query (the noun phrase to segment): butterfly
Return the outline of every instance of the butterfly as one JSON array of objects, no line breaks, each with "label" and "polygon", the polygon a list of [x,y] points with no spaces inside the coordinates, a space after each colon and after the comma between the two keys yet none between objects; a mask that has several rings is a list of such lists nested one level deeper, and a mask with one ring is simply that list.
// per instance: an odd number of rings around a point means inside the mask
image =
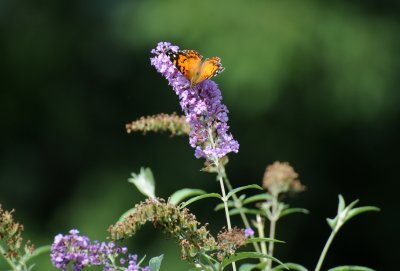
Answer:
[{"label": "butterfly", "polygon": [[219,57],[214,57],[208,58],[203,61],[202,60],[203,57],[195,50],[183,50],[175,52],[171,50],[167,52],[167,54],[172,62],[177,68],[190,82],[190,87],[192,88],[204,81],[218,74],[224,70],[220,62],[221,61]]}]

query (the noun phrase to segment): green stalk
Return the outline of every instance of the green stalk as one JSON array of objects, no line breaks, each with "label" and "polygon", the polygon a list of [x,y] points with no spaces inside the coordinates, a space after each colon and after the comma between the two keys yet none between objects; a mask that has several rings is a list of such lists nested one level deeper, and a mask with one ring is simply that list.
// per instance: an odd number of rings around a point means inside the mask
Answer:
[{"label": "green stalk", "polygon": [[[269,238],[274,239],[275,239],[276,225],[277,221],[279,218],[281,212],[281,208],[278,201],[277,195],[273,195],[271,210],[271,212],[268,216],[268,217],[270,221],[270,225]],[[272,257],[274,252],[274,242],[269,242],[268,251],[270,256]],[[272,266],[272,259],[267,259],[267,265],[266,269],[267,271],[271,270]]]},{"label": "green stalk", "polygon": [[[237,196],[235,195],[237,194],[233,194],[232,197],[234,201],[236,207],[239,208],[239,213],[244,224],[246,228],[251,228],[251,226],[248,220],[246,215],[242,209],[241,209],[243,206],[241,202]],[[221,174],[223,178],[224,182],[227,187],[229,192],[233,190],[233,188],[226,174],[225,168],[222,164],[221,169]],[[257,243],[253,243],[254,248],[256,252],[260,253],[261,251],[259,246]]]},{"label": "green stalk", "polygon": [[10,266],[14,271],[19,271],[19,268],[9,259],[5,256],[6,252],[4,248],[0,245],[0,253]]},{"label": "green stalk", "polygon": [[[256,223],[259,237],[262,238],[266,237],[265,236],[264,231],[264,224],[260,215],[257,215],[256,218]],[[267,250],[266,243],[267,242],[263,241],[261,243],[261,252],[264,254],[268,254]],[[265,258],[261,258],[260,261],[265,262],[266,260]]]},{"label": "green stalk", "polygon": [[319,271],[321,268],[324,260],[326,256],[328,250],[337,232],[336,229],[334,231],[333,229],[328,239],[320,256],[319,260],[315,269],[315,271]]}]

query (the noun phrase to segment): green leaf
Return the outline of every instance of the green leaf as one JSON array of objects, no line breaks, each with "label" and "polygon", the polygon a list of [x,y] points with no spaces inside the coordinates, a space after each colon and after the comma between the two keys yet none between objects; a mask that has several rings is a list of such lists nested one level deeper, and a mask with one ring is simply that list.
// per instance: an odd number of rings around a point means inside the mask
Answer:
[{"label": "green leaf", "polygon": [[159,271],[161,264],[161,263],[163,259],[163,255],[159,255],[161,256],[151,258],[149,262],[150,271]]},{"label": "green leaf", "polygon": [[[224,208],[224,203],[222,203],[224,202],[220,203],[214,208],[214,212],[215,211],[223,210]],[[227,201],[227,204],[229,208],[231,208],[235,206],[234,202],[232,201]]]},{"label": "green leaf", "polygon": [[234,254],[225,258],[221,263],[222,269],[229,265],[230,264],[237,261],[250,258],[267,258],[272,260],[280,264],[284,265],[283,263],[274,257],[265,254],[254,252],[240,252],[235,254]]},{"label": "green leaf", "polygon": [[121,222],[127,217],[131,214],[135,212],[135,208],[132,208],[122,214],[118,220],[118,222]]},{"label": "green leaf", "polygon": [[250,238],[246,240],[246,243],[250,243],[263,242],[270,242],[285,243],[284,241],[279,240],[271,238],[265,238],[257,237],[253,237],[255,238]]},{"label": "green leaf", "polygon": [[269,194],[265,193],[261,194],[260,194],[249,197],[245,199],[244,199],[242,204],[244,205],[255,202],[259,201],[263,201],[272,200],[273,197]]},{"label": "green leaf", "polygon": [[154,177],[152,172],[150,168],[144,168],[142,167],[139,174],[131,173],[132,177],[128,179],[128,183],[129,182],[133,183],[142,194],[150,198],[155,198],[155,186]]},{"label": "green leaf", "polygon": [[374,271],[376,270],[367,267],[359,266],[337,266],[339,267],[332,268],[327,271]]},{"label": "green leaf", "polygon": [[208,193],[210,194],[206,194],[194,197],[185,202],[181,204],[180,208],[183,208],[194,202],[202,199],[207,198],[213,197],[218,198],[222,200],[222,196],[217,193]]},{"label": "green leaf", "polygon": [[308,269],[301,265],[293,263],[286,263],[283,265],[279,265],[272,269],[272,271],[277,271],[286,269],[285,267],[289,268],[289,270],[304,271],[308,271]]},{"label": "green leaf", "polygon": [[253,214],[251,215],[263,214],[263,212],[261,210],[257,209],[240,208],[239,208],[236,208],[231,210],[230,209],[229,214],[233,216],[233,215],[237,215],[241,213],[242,212],[246,214]]},{"label": "green leaf", "polygon": [[333,231],[336,227],[337,221],[337,217],[336,217],[332,219],[330,218],[328,218],[326,219],[328,224],[331,228]]},{"label": "green leaf", "polygon": [[171,195],[169,199],[169,203],[176,205],[183,201],[185,199],[189,197],[191,197],[199,195],[206,194],[205,190],[197,189],[184,188],[175,192]]},{"label": "green leaf", "polygon": [[345,202],[343,197],[340,193],[338,196],[339,199],[338,210],[337,214],[338,213],[339,213],[343,211],[345,207]]},{"label": "green leaf", "polygon": [[280,217],[281,218],[287,215],[295,213],[300,213],[309,214],[309,211],[307,209],[301,208],[289,208],[285,209],[281,212]]},{"label": "green leaf", "polygon": [[244,264],[240,266],[239,271],[250,271],[256,269],[257,269],[261,270],[265,268],[267,264],[267,262],[261,262],[263,263],[253,264]]},{"label": "green leaf", "polygon": [[42,254],[50,252],[51,246],[52,245],[46,245],[37,248],[30,254],[31,253],[24,255],[24,256],[22,260],[23,262],[27,262],[32,259],[36,257],[41,255]]},{"label": "green leaf", "polygon": [[236,188],[232,190],[228,193],[226,197],[227,197],[228,200],[233,194],[235,194],[243,190],[250,189],[254,189],[263,190],[263,188],[258,185],[252,184],[253,185],[249,185]]},{"label": "green leaf", "polygon": [[346,221],[347,221],[353,217],[365,212],[374,211],[379,211],[381,210],[377,207],[373,206],[362,206],[364,207],[360,207],[352,209],[349,211],[346,217]]}]

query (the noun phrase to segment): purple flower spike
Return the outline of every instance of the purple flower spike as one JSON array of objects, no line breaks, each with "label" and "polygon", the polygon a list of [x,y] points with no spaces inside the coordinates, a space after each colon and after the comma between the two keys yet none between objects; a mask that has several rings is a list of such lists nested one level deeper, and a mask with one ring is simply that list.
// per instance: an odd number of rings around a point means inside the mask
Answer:
[{"label": "purple flower spike", "polygon": [[[104,271],[124,270],[147,271],[148,267],[141,268],[137,264],[137,256],[129,254],[128,258],[122,258],[120,254],[125,254],[128,250],[124,247],[118,247],[112,242],[107,243],[95,241],[91,243],[89,238],[85,236],[80,236],[78,230],[71,230],[68,235],[57,234],[51,248],[51,262],[55,267],[64,271],[68,271],[68,265],[71,264],[73,271],[79,271],[87,267],[94,266],[102,266]],[[117,267],[111,259],[116,259],[117,257],[121,257],[119,261],[124,266],[128,260],[130,264],[126,267]]]},{"label": "purple flower spike", "polygon": [[188,79],[183,76],[171,61],[167,53],[171,52],[177,52],[179,48],[167,42],[161,42],[150,52],[154,55],[151,59],[151,63],[168,81],[179,98],[181,107],[190,126],[189,143],[195,150],[195,154],[196,158],[204,158],[209,161],[214,162],[231,152],[237,153],[239,148],[239,144],[228,131],[229,127],[227,123],[228,119],[228,110],[226,106],[221,103],[222,97],[221,93],[216,83],[210,80],[206,80],[192,88]]}]

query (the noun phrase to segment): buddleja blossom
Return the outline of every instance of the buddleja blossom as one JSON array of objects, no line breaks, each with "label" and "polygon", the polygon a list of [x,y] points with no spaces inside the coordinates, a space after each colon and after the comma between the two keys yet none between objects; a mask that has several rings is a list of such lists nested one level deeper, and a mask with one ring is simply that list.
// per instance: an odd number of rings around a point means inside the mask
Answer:
[{"label": "buddleja blossom", "polygon": [[209,161],[215,161],[231,152],[237,153],[239,148],[239,144],[228,131],[228,108],[221,102],[222,98],[221,93],[216,83],[210,80],[206,80],[192,88],[191,89],[189,80],[182,75],[171,61],[167,53],[178,51],[178,46],[174,46],[167,42],[160,42],[155,49],[150,52],[154,55],[151,59],[151,63],[168,81],[179,98],[181,107],[190,126],[189,143],[195,150],[195,156],[198,158],[204,157]]},{"label": "buddleja blossom", "polygon": [[[118,247],[113,242],[105,243],[96,241],[92,243],[88,237],[79,235],[79,231],[74,229],[69,232],[69,235],[58,234],[55,239],[51,247],[51,263],[57,268],[66,271],[69,264],[71,264],[74,271],[79,271],[87,267],[94,266],[102,266],[104,271],[114,271],[118,270],[131,271],[150,271],[149,267],[140,268],[137,262],[137,255],[127,254],[127,247]],[[120,264],[128,266],[122,267],[116,266],[114,262],[117,257],[120,257]],[[127,255],[124,257],[121,255]]]}]

